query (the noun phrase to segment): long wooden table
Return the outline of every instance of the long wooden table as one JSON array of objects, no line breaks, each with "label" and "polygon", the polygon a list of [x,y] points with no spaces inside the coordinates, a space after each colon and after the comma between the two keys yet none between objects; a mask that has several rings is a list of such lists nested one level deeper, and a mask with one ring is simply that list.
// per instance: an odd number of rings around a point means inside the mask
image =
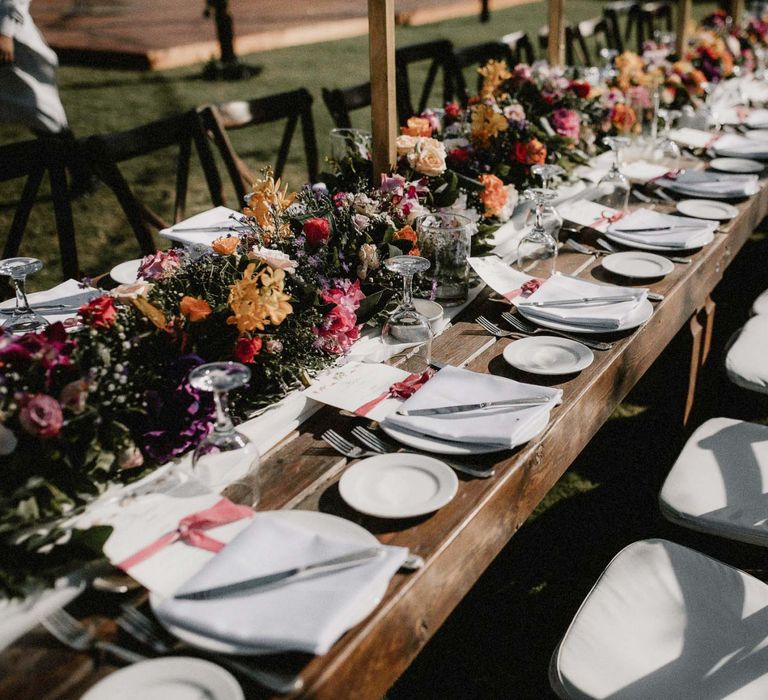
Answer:
[{"label": "long wooden table", "polygon": [[[765,183],[759,194],[739,204],[739,217],[722,226],[713,243],[694,255],[691,265],[680,265],[650,289],[665,295],[647,324],[620,337],[611,351],[595,353],[595,362],[577,376],[555,385],[563,389],[563,403],[553,410],[550,424],[538,438],[515,450],[490,455],[483,461],[496,463],[496,476],[483,480],[460,477],[459,493],[449,504],[431,516],[401,521],[381,520],[359,514],[343,504],[336,485],[348,461],[329,449],[319,437],[330,426],[345,434],[363,419],[325,407],[267,456],[260,474],[263,495],[260,510],[286,508],[309,509],[336,514],[361,524],[387,543],[408,547],[427,561],[423,569],[395,575],[383,601],[368,618],[349,631],[324,657],[293,659],[305,684],[301,697],[326,698],[380,698],[401,674],[534,509],[671,340],[688,323],[693,333],[692,371],[703,362],[713,307],[708,298],[731,261],[768,211],[768,190]],[[41,629],[34,630],[0,655],[0,698],[76,698],[94,682],[115,669],[107,663],[96,664],[91,656],[65,650]],[[437,360],[534,383],[538,380],[510,368],[500,356],[510,340],[494,340],[472,320],[481,313],[496,321],[507,304],[488,292],[482,294],[452,327],[435,341],[434,355]],[[563,249],[558,259],[558,270],[571,273],[585,266],[586,256]],[[599,281],[616,281],[593,260],[579,274]],[[259,692],[249,686],[249,696]]]}]

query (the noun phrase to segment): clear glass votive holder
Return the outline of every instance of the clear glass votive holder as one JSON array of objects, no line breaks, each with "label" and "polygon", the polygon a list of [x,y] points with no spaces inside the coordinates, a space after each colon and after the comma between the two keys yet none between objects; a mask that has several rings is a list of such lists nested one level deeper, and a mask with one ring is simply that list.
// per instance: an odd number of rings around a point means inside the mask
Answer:
[{"label": "clear glass votive holder", "polygon": [[469,270],[468,259],[471,247],[471,238],[474,226],[470,219],[462,215],[449,212],[437,212],[417,218],[416,223],[421,253],[431,262],[432,279],[434,292],[434,300],[444,306],[457,306],[467,301],[469,288]]}]

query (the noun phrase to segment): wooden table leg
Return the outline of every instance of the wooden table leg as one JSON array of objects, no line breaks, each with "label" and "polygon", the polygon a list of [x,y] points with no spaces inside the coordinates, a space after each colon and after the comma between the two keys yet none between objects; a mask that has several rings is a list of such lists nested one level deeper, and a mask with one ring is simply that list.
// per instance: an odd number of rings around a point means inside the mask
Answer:
[{"label": "wooden table leg", "polygon": [[689,321],[689,329],[691,337],[691,354],[689,372],[689,382],[683,418],[683,424],[687,425],[694,404],[698,374],[701,364],[702,345],[703,333],[703,327],[698,314],[694,314]]},{"label": "wooden table leg", "polygon": [[704,306],[699,313],[700,318],[704,315],[704,333],[703,344],[701,354],[701,366],[707,361],[711,347],[714,324],[714,318],[716,306],[715,302],[708,296]]}]

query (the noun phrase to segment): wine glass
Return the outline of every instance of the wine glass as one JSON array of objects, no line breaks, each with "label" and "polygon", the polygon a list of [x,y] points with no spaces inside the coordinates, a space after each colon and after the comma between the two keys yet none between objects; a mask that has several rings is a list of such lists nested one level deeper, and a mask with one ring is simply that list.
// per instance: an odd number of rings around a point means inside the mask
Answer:
[{"label": "wine glass", "polygon": [[533,228],[523,236],[518,246],[517,257],[517,265],[522,272],[529,272],[535,268],[536,275],[540,277],[548,277],[554,274],[557,253],[558,249],[556,239],[545,229],[543,217],[545,205],[556,197],[556,193],[552,190],[540,188],[531,188],[524,193],[524,197],[531,199],[535,202],[535,220]]},{"label": "wine glass", "polygon": [[[551,164],[540,164],[531,166],[531,173],[541,178],[543,189],[555,191],[558,187],[554,179],[565,172],[563,168],[557,165]],[[549,234],[557,241],[560,230],[564,222],[562,217],[554,206],[550,203],[546,203],[543,208],[542,215],[542,219],[544,227]]]},{"label": "wine glass", "polygon": [[605,142],[614,153],[614,160],[609,171],[598,183],[599,196],[596,198],[596,202],[605,206],[622,211],[627,208],[630,191],[630,184],[628,180],[620,171],[620,155],[621,149],[629,144],[629,139],[625,137],[606,137]]},{"label": "wine glass", "polygon": [[189,374],[189,383],[195,389],[212,393],[215,407],[215,422],[208,436],[199,443],[194,452],[192,462],[192,470],[195,477],[209,488],[219,490],[230,484],[228,493],[233,500],[254,507],[258,502],[260,493],[257,481],[257,472],[260,465],[260,456],[257,448],[246,436],[236,430],[228,408],[228,392],[247,384],[251,376],[250,370],[243,364],[236,362],[212,362],[195,367]]},{"label": "wine glass", "polygon": [[682,155],[681,150],[677,143],[670,138],[670,132],[672,123],[682,115],[682,111],[659,108],[658,115],[662,122],[662,133],[657,143],[657,147],[662,158],[670,160],[673,168],[677,167],[678,162]]},{"label": "wine glass", "polygon": [[384,264],[388,269],[401,275],[403,279],[403,295],[400,303],[384,324],[382,331],[382,341],[389,346],[407,346],[396,349],[393,357],[402,360],[401,367],[414,374],[421,374],[429,368],[431,359],[431,346],[433,335],[428,319],[417,311],[413,303],[413,278],[415,274],[424,272],[430,267],[430,263],[425,257],[402,255],[387,259]]},{"label": "wine glass", "polygon": [[46,319],[31,309],[25,291],[25,284],[27,276],[42,269],[43,263],[38,259],[27,257],[17,257],[0,260],[0,275],[10,277],[15,291],[16,303],[13,314],[2,326],[5,331],[20,334],[39,331],[50,325]]},{"label": "wine glass", "polygon": [[608,83],[617,76],[617,72],[614,66],[614,61],[618,54],[617,50],[609,48],[602,48],[600,51],[600,55],[603,60],[603,64],[600,70],[600,78],[602,83]]}]

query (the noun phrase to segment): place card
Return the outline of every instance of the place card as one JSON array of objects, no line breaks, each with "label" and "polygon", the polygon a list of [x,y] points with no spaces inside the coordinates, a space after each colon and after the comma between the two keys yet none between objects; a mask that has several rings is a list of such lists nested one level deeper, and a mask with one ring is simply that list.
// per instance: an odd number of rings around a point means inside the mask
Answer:
[{"label": "place card", "polygon": [[489,287],[504,297],[510,300],[519,295],[523,285],[536,279],[511,267],[505,261],[494,255],[479,257],[470,257],[468,261],[470,265]]},{"label": "place card", "polygon": [[242,213],[223,206],[219,206],[198,214],[159,231],[160,235],[170,240],[195,248],[208,248],[216,239],[237,234],[238,222],[242,217]]},{"label": "place card", "polygon": [[606,231],[610,224],[623,216],[623,212],[617,210],[588,200],[577,200],[567,202],[557,207],[557,210],[565,220],[583,226],[589,227],[601,232]]}]

